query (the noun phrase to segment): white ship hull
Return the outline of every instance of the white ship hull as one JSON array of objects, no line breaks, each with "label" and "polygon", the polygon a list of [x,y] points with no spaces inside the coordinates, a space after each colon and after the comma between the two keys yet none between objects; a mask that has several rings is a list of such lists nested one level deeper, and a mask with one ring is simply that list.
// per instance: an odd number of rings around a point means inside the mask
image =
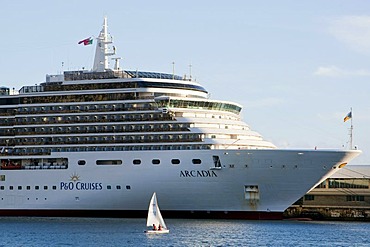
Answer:
[{"label": "white ship hull", "polygon": [[[7,178],[1,184],[7,189],[1,195],[0,206],[2,215],[20,214],[25,215],[68,215],[69,209],[80,215],[86,215],[92,211],[97,216],[96,212],[120,211],[127,216],[140,212],[146,212],[148,201],[154,191],[161,197],[161,208],[164,215],[177,216],[204,213],[209,215],[223,213],[225,217],[235,217],[235,213],[242,217],[262,213],[281,213],[316,184],[337,170],[340,166],[360,153],[356,151],[334,151],[294,150],[233,150],[163,151],[121,152],[67,153],[61,154],[69,159],[69,169],[36,169],[28,171],[7,170],[1,171]],[[112,166],[97,165],[95,161],[107,157],[113,160],[122,160],[124,164]],[[212,159],[214,155],[220,156],[221,168],[215,168]],[[170,161],[175,158],[179,159],[182,165],[173,165]],[[191,161],[196,158],[203,162],[195,166]],[[152,165],[152,159],[160,159],[160,165]],[[135,165],[131,162],[140,157],[141,165]],[[77,164],[80,159],[86,160],[86,165],[82,166]],[[13,190],[9,190],[9,186],[13,186]],[[39,190],[35,190],[35,186],[39,186]]]}]

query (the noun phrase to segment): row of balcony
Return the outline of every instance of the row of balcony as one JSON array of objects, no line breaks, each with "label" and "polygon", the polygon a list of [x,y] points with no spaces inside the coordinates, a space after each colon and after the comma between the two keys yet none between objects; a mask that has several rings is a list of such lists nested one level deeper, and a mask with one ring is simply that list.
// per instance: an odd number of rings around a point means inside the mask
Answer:
[{"label": "row of balcony", "polygon": [[56,124],[63,123],[61,124],[81,123],[120,122],[125,122],[148,121],[172,121],[176,119],[169,113],[163,113],[155,112],[157,113],[145,114],[118,114],[105,115],[100,114],[92,115],[80,115],[58,116],[48,116],[26,117],[8,118],[0,120],[0,126],[26,125],[35,124],[41,125],[42,124]]},{"label": "row of balcony", "polygon": [[26,156],[47,155],[51,155],[51,153],[60,152],[96,152],[119,151],[132,151],[169,150],[202,150],[211,149],[211,145],[203,144],[192,144],[183,144],[173,145],[175,144],[167,145],[160,144],[158,145],[136,145],[132,146],[128,145],[122,146],[83,146],[73,147],[69,146],[57,147],[44,147],[40,148],[36,147],[20,148],[7,148],[4,152],[0,152],[0,156]]},{"label": "row of balcony", "polygon": [[187,134],[185,135],[181,134],[175,135],[132,135],[110,136],[93,136],[63,137],[44,137],[24,138],[6,139],[4,144],[3,138],[0,143],[1,146],[38,145],[56,145],[63,144],[61,145],[70,144],[103,144],[112,143],[116,144],[121,143],[142,143],[181,142],[198,142],[202,141],[200,134]]},{"label": "row of balcony", "polygon": [[152,127],[149,125],[131,125],[129,126],[81,126],[75,127],[54,127],[46,128],[42,127],[34,128],[19,128],[15,130],[13,129],[5,129],[7,130],[0,129],[0,136],[6,136],[29,135],[53,135],[76,134],[91,134],[89,133],[97,134],[101,133],[110,134],[115,134],[142,132],[186,132],[191,131],[186,127],[176,127],[178,126],[170,127]]}]

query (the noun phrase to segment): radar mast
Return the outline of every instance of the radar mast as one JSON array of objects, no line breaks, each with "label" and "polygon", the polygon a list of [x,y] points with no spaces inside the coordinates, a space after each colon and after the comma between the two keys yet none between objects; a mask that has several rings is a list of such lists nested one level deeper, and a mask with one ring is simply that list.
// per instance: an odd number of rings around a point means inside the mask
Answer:
[{"label": "radar mast", "polygon": [[114,55],[115,55],[116,50],[114,46],[111,50],[108,44],[113,44],[112,37],[108,37],[107,24],[107,17],[104,17],[103,27],[99,35],[96,39],[97,40],[96,47],[95,57],[94,61],[93,70],[95,72],[103,72],[109,70],[109,66],[108,57]]}]

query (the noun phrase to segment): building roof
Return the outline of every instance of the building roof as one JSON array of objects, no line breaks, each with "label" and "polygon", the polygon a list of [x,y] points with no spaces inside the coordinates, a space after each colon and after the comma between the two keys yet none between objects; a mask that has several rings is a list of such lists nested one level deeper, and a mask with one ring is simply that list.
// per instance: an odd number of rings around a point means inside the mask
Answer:
[{"label": "building roof", "polygon": [[370,178],[370,165],[347,165],[341,169],[329,178]]}]

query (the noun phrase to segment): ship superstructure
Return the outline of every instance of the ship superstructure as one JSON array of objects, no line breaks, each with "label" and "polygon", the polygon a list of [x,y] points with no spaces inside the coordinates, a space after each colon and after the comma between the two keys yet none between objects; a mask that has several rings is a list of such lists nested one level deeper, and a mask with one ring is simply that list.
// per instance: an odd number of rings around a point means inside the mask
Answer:
[{"label": "ship superstructure", "polygon": [[0,106],[0,156],[1,160],[0,181],[0,211],[5,214],[64,215],[72,212],[76,215],[100,212],[113,212],[128,216],[145,211],[148,200],[155,190],[161,196],[162,211],[166,214],[193,216],[254,217],[265,215],[275,217],[314,186],[358,155],[359,151],[280,150],[243,122],[240,117],[241,105],[232,102],[212,100],[204,87],[194,80],[173,74],[152,72],[122,70],[116,56],[114,68],[109,68],[109,57],[117,54],[107,30],[107,22],[104,18],[103,28],[97,38],[96,52],[92,71],[66,71],[62,74],[46,76],[46,81],[39,85],[22,87],[17,94],[11,94],[9,89],[1,87]]}]

